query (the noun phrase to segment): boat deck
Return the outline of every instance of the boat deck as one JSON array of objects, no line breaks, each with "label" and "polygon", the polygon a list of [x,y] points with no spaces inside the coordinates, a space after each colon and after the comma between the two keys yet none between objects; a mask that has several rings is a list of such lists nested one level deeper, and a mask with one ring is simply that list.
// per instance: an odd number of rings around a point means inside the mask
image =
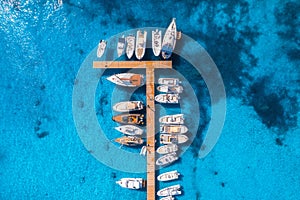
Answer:
[{"label": "boat deck", "polygon": [[172,68],[172,61],[93,61],[93,68],[146,68],[146,88],[147,122],[147,181],[147,200],[156,200],[156,177],[155,170],[156,172],[155,155],[155,102],[154,98],[155,92],[155,85],[154,87],[155,79],[155,68]]}]

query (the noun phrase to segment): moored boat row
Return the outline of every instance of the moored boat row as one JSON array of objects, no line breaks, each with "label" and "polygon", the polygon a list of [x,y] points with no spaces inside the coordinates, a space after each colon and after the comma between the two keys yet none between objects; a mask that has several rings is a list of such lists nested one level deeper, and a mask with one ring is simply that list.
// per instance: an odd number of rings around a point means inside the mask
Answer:
[{"label": "moored boat row", "polygon": [[[177,36],[182,34],[177,31],[175,19],[174,17],[166,30],[166,31],[162,39],[162,31],[157,29],[152,32],[152,48],[154,56],[159,56],[161,52],[163,59],[169,59],[174,51],[177,39],[181,38]],[[140,60],[144,57],[146,49],[147,37],[147,31],[138,30],[136,34],[136,38],[132,33],[126,37],[123,35],[118,39],[117,48],[117,53],[119,58],[123,54],[125,49],[127,50],[125,52],[129,60],[131,59],[134,53],[137,59]],[[102,57],[106,47],[107,42],[102,39],[99,43],[97,53],[97,57]],[[104,41],[103,43],[100,42]]]}]

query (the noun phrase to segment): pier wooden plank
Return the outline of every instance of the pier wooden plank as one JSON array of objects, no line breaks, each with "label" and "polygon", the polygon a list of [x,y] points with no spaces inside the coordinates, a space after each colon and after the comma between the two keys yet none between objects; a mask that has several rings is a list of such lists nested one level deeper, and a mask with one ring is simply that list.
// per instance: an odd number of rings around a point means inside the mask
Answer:
[{"label": "pier wooden plank", "polygon": [[94,61],[93,64],[93,68],[105,68],[109,69],[126,68],[148,68],[146,67],[151,66],[154,68],[172,68],[172,61]]}]

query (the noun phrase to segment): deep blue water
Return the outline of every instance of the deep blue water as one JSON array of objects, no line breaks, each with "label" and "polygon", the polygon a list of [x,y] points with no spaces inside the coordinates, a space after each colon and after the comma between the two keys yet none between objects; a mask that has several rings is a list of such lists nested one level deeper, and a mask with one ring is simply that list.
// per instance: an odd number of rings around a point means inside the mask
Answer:
[{"label": "deep blue water", "polygon": [[[30,1],[5,0],[0,2],[0,48],[1,52],[0,63],[1,116],[0,125],[0,199],[146,199],[146,191],[130,191],[119,188],[114,182],[123,177],[145,177],[145,173],[130,173],[109,167],[98,161],[92,154],[98,149],[87,149],[78,136],[78,129],[75,125],[73,114],[74,105],[87,106],[72,102],[74,85],[79,80],[76,76],[85,60],[95,53],[95,49],[100,39],[110,39],[117,34],[131,29],[147,27],[157,27],[166,28],[172,17],[176,17],[177,28],[204,47],[218,67],[225,85],[227,108],[226,118],[221,137],[212,152],[202,160],[197,157],[211,117],[210,99],[207,86],[200,74],[184,59],[173,55],[174,71],[157,71],[157,77],[172,73],[188,80],[183,83],[186,90],[182,97],[186,99],[190,91],[194,91],[199,102],[200,120],[193,120],[194,105],[191,100],[182,104],[182,109],[187,115],[187,124],[195,138],[190,145],[183,148],[185,152],[177,163],[167,168],[161,169],[161,172],[177,169],[184,175],[181,180],[173,182],[182,184],[184,193],[175,199],[298,199],[300,188],[300,149],[299,107],[300,61],[300,19],[299,15],[300,5],[299,1],[225,1],[221,0],[207,1],[128,1],[63,1],[62,7],[55,1]],[[91,77],[90,81],[98,80],[94,100],[96,117],[104,129],[108,141],[120,135],[113,131],[111,104],[133,92],[132,99],[144,99],[143,88],[137,91],[132,91],[117,87],[104,79],[115,71],[106,70],[101,78],[96,76],[102,72],[90,69]],[[160,113],[177,113],[179,107],[159,107]],[[139,150],[123,147],[122,151],[137,154]],[[118,148],[118,144],[112,143],[107,148]],[[172,183],[166,183],[157,185],[160,189]],[[131,157],[119,161],[125,164]],[[177,47],[179,52],[181,47],[179,42]],[[109,157],[103,151],[103,156]],[[112,47],[109,52],[114,53]]]}]

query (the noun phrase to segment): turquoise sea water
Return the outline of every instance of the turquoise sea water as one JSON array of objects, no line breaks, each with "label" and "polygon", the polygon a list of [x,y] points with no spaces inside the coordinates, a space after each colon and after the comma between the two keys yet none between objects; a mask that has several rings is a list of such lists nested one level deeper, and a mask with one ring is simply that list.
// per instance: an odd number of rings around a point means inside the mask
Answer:
[{"label": "turquoise sea water", "polygon": [[[175,199],[298,199],[300,189],[299,178],[300,170],[299,87],[300,80],[299,13],[300,5],[298,1],[225,1],[221,0],[211,1],[129,1],[63,1],[62,7],[55,1],[29,1],[5,0],[0,2],[0,48],[1,52],[0,63],[1,116],[0,125],[0,199],[146,199],[146,191],[130,191],[121,188],[114,182],[123,177],[146,177],[145,173],[128,173],[111,168],[98,161],[84,145],[78,136],[73,117],[72,108],[73,85],[81,65],[89,54],[94,51],[100,39],[107,39],[126,30],[145,27],[159,27],[166,28],[172,17],[176,17],[177,27],[204,47],[217,65],[223,79],[226,91],[227,109],[226,119],[221,137],[212,152],[203,159],[198,159],[198,152],[210,121],[211,113],[207,88],[200,74],[186,61],[175,55],[173,59],[175,69],[188,80],[182,84],[194,91],[199,101],[200,118],[195,140],[176,163],[160,172],[176,169],[183,174],[183,178],[173,184],[182,183],[184,194]],[[111,96],[116,101],[120,92],[125,95],[127,91],[106,81],[105,77],[116,72],[107,70],[99,80],[94,101],[98,120],[106,130],[108,141],[119,135],[110,129],[116,125],[111,122]],[[177,113],[178,107],[162,107],[160,112]],[[194,122],[190,111],[188,118],[188,127],[193,129]],[[141,90],[135,92],[132,98],[143,99],[143,94]],[[193,104],[189,102],[184,104],[186,110],[192,109]],[[138,149],[123,148],[124,151],[137,153]],[[160,189],[172,183],[166,183],[157,185]],[[169,72],[159,71],[162,76]],[[103,120],[103,116],[108,116],[109,120]],[[130,158],[124,158],[125,165]]]}]

